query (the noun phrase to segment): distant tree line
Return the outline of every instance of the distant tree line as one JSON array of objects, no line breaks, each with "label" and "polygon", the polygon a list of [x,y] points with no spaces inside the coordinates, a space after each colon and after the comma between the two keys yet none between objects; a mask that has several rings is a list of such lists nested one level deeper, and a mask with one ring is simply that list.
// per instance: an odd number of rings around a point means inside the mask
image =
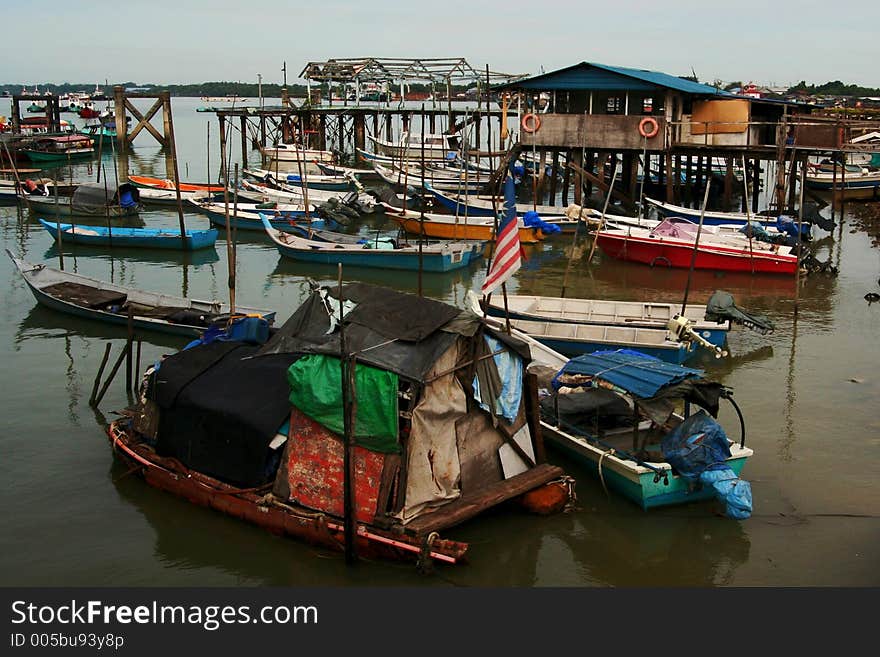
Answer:
[{"label": "distant tree line", "polygon": [[804,80],[789,89],[789,93],[794,93],[805,92],[810,95],[845,96],[880,96],[880,88],[863,87],[858,85],[850,84],[845,84],[838,80],[837,80],[818,85],[807,85]]},{"label": "distant tree line", "polygon": [[[97,86],[108,96],[112,96],[114,86],[119,85],[129,89],[135,88],[144,93],[156,93],[167,90],[173,96],[197,97],[237,95],[241,97],[256,98],[260,93],[260,85],[256,83],[248,83],[223,81],[192,84],[163,85],[152,83],[140,83],[129,81]],[[95,84],[36,84],[41,94],[48,92],[57,95],[61,95],[73,92],[94,92]],[[30,93],[36,86],[32,84],[1,84],[0,93],[7,92],[11,95],[19,95],[24,88]],[[261,92],[264,97],[277,98],[281,96],[281,84],[263,83]],[[288,84],[288,94],[293,97],[304,97],[308,94],[306,85],[297,84]],[[406,83],[407,91],[422,91],[427,92],[431,90],[430,84]],[[452,85],[453,94],[465,91],[469,85]],[[328,88],[326,83],[322,85],[312,84],[313,90],[322,90],[325,94]],[[433,88],[438,93],[445,93],[446,88],[444,83]],[[390,84],[392,93],[399,90],[399,83]]]}]

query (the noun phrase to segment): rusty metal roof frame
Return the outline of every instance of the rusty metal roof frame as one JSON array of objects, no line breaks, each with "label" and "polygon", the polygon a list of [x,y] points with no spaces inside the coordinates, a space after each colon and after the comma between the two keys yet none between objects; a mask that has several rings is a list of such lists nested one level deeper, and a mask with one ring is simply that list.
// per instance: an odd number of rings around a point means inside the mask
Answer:
[{"label": "rusty metal roof frame", "polygon": [[[411,81],[450,82],[454,80],[481,82],[486,80],[486,71],[477,70],[463,58],[440,58],[420,59],[398,58],[341,58],[318,62],[308,62],[298,77],[312,81],[353,82],[357,80],[362,82]],[[516,75],[490,71],[488,73],[490,83],[510,82],[528,77],[524,74]]]}]

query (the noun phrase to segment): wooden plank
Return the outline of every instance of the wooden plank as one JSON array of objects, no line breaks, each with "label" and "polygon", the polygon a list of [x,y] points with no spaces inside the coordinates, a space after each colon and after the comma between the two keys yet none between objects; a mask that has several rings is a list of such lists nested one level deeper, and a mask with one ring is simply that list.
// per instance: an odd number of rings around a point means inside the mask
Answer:
[{"label": "wooden plank", "polygon": [[407,524],[405,528],[407,532],[421,536],[459,524],[498,504],[516,497],[562,476],[565,472],[559,467],[544,463],[512,478],[477,491],[466,497],[450,503]]},{"label": "wooden plank", "polygon": [[[533,133],[522,132],[521,140],[524,146],[568,148],[587,148],[587,150],[604,150],[617,151],[628,150],[641,151],[645,145],[645,140],[639,132],[639,123],[646,117],[638,115],[565,114],[540,114],[541,126]],[[647,139],[647,150],[652,151],[664,150],[666,146],[666,118],[659,116],[651,117],[658,123],[659,129],[654,137]]]}]

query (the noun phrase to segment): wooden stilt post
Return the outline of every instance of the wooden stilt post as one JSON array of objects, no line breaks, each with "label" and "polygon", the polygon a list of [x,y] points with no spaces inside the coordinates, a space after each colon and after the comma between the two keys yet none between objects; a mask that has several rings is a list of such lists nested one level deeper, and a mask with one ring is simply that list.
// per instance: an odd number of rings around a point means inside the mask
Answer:
[{"label": "wooden stilt post", "polygon": [[180,189],[179,168],[176,153],[176,142],[174,134],[173,120],[170,97],[170,93],[166,91],[162,93],[163,105],[163,115],[166,131],[165,137],[168,148],[171,154],[173,179],[175,184],[179,226],[183,250],[187,249],[186,233]]},{"label": "wooden stilt post", "polygon": [[116,85],[114,91],[116,136],[118,148],[117,153],[117,161],[116,165],[117,175],[120,180],[128,181],[128,160],[127,156],[128,140],[125,99],[124,87]]},{"label": "wooden stilt post", "polygon": [[732,158],[728,157],[725,158],[726,168],[724,182],[723,195],[724,211],[730,211],[734,176],[734,170]]},{"label": "wooden stilt post", "polygon": [[758,207],[760,191],[760,161],[756,158],[753,162],[753,180],[751,192],[752,194],[752,213],[758,213]]},{"label": "wooden stilt post", "polygon": [[550,204],[554,206],[556,202],[558,181],[559,159],[559,150],[554,149],[552,156],[552,161],[551,165],[552,167],[550,183]]},{"label": "wooden stilt post", "polygon": [[247,117],[243,115],[240,118],[240,129],[241,157],[242,169],[248,169],[248,158],[247,135]]},{"label": "wooden stilt post", "polygon": [[[568,206],[569,194],[571,183],[571,167],[566,166],[563,173],[563,178],[562,201],[563,206]],[[566,156],[567,163],[572,162],[573,152],[572,150],[568,150]]]}]

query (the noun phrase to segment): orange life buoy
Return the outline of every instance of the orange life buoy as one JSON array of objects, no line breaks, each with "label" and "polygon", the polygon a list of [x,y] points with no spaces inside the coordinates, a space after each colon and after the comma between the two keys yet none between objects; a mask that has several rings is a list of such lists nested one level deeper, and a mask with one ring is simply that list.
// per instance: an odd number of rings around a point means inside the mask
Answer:
[{"label": "orange life buoy", "polygon": [[[651,138],[657,135],[659,131],[659,123],[652,117],[644,117],[639,124],[639,133],[646,138]],[[652,126],[649,132],[645,127],[649,125]]]},{"label": "orange life buoy", "polygon": [[521,120],[521,126],[524,131],[528,133],[535,133],[540,129],[541,121],[537,115],[533,113],[526,113]]}]

